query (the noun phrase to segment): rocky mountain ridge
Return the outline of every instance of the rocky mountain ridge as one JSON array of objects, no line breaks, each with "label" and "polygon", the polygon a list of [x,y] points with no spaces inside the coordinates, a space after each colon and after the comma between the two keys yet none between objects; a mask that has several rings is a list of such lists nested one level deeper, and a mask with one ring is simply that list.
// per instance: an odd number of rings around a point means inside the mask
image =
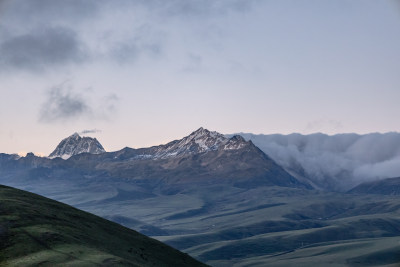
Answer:
[{"label": "rocky mountain ridge", "polygon": [[78,133],[74,133],[74,134],[62,140],[53,152],[49,156],[49,158],[54,158],[59,157],[64,159],[68,159],[72,156],[79,154],[84,153],[98,154],[106,152],[103,147],[96,138],[86,137],[81,137]]},{"label": "rocky mountain ridge", "polygon": [[132,158],[139,159],[164,159],[210,152],[220,150],[237,150],[251,144],[251,141],[246,141],[240,136],[234,136],[230,138],[225,137],[224,135],[214,131],[210,131],[201,127],[187,136],[181,139],[172,141],[166,144],[147,148],[137,149],[137,154]]},{"label": "rocky mountain ridge", "polygon": [[255,188],[259,186],[278,186],[300,188],[313,188],[306,182],[301,182],[288,173],[250,141],[246,141],[240,136],[235,136],[228,138],[219,133],[200,128],[187,136],[163,145],[140,149],[126,148],[113,152],[97,153],[104,150],[90,150],[93,146],[85,140],[95,143],[95,148],[101,146],[96,139],[81,137],[75,134],[63,140],[49,158],[43,158],[32,155],[15,160],[6,157],[0,163],[11,172],[17,171],[22,173],[18,177],[30,177],[35,176],[43,178],[42,170],[47,177],[67,178],[85,176],[95,177],[97,179],[109,179],[144,184],[147,190],[159,190],[162,194],[166,192],[180,192],[186,188],[202,184],[221,184],[244,188]]}]

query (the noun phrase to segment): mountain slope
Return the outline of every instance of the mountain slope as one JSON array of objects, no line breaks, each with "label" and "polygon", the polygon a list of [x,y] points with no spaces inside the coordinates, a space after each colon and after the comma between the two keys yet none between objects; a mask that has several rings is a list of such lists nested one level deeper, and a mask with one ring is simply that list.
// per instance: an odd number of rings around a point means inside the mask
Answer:
[{"label": "mountain slope", "polygon": [[136,149],[126,148],[116,152],[106,153],[99,155],[82,154],[69,158],[68,164],[85,170],[92,169],[105,172],[108,176],[131,181],[145,183],[149,186],[163,187],[164,191],[169,191],[171,186],[177,188],[183,185],[210,184],[228,184],[243,187],[272,186],[272,185],[301,188],[313,188],[309,185],[299,181],[285,171],[250,141],[245,141],[240,135],[227,138],[220,134],[201,128],[186,137],[163,145],[147,148]]},{"label": "mountain slope", "polygon": [[48,156],[51,158],[60,157],[64,159],[67,159],[72,156],[82,153],[86,153],[97,154],[104,153],[105,151],[101,144],[100,144],[96,138],[86,137],[81,137],[78,133],[74,133],[74,134],[62,140],[53,152]]},{"label": "mountain slope", "polygon": [[247,133],[240,133],[246,140],[250,140],[286,170],[297,178],[304,177],[312,181],[315,187],[330,191],[341,191],[345,192],[364,181],[380,180],[383,177],[396,177],[400,176],[400,133],[391,132],[382,134],[378,133],[374,133],[362,135],[354,134],[337,134],[331,136],[319,133],[306,135],[298,134],[281,135],[281,134],[259,135]]},{"label": "mountain slope", "polygon": [[0,186],[0,266],[53,266],[57,265],[70,266],[193,266],[206,266],[186,255],[153,239],[147,237],[129,229],[91,214],[84,212],[63,204],[34,194],[4,186]]},{"label": "mountain slope", "polygon": [[400,177],[398,178],[389,178],[377,181],[375,181],[363,183],[357,186],[349,191],[350,193],[365,194],[371,194],[392,195],[400,195]]},{"label": "mountain slope", "polygon": [[186,136],[181,139],[172,141],[166,144],[145,148],[133,149],[127,147],[119,151],[111,153],[116,160],[128,160],[159,159],[176,158],[191,155],[206,153],[221,150],[219,151],[239,150],[244,147],[249,145],[253,145],[252,142],[247,141],[238,135],[228,138],[217,132],[208,130],[201,127],[187,136]]},{"label": "mountain slope", "polygon": [[[153,158],[164,158],[180,156],[194,154],[202,153],[210,151],[217,150],[222,147],[225,149],[225,146],[228,145],[229,139],[220,133],[208,131],[208,130],[201,127],[197,130],[193,132],[188,136],[185,137],[180,140],[176,140],[164,145],[153,147],[147,150],[148,155],[149,155]],[[233,146],[232,149],[236,149]]]}]

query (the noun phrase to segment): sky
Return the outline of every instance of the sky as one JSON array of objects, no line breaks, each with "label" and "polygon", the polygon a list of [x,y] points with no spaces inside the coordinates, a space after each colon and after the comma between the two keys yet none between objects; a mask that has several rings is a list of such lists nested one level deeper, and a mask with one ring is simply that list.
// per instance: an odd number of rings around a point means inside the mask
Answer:
[{"label": "sky", "polygon": [[33,152],[39,155],[48,155],[62,139],[76,132],[95,137],[101,142],[107,151],[115,151],[127,146],[135,148],[161,144],[185,136],[200,127],[224,133],[246,132],[267,134],[274,133],[360,133],[400,131],[400,1],[392,0],[275,0],[73,0],[65,1],[43,0],[0,0],[0,152],[7,153]]}]

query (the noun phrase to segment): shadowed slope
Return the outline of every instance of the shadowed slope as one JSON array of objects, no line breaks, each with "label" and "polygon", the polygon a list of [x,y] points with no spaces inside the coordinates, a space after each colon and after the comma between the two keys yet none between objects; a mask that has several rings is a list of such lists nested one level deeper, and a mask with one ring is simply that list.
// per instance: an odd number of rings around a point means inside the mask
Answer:
[{"label": "shadowed slope", "polygon": [[0,186],[0,265],[15,266],[52,266],[62,264],[66,266],[194,266],[205,266],[187,255],[157,241],[117,224],[58,202],[30,193],[4,186]]},{"label": "shadowed slope", "polygon": [[363,183],[357,186],[349,191],[350,193],[367,194],[371,194],[392,195],[400,195],[400,177],[398,178],[389,178],[377,181],[375,181]]}]

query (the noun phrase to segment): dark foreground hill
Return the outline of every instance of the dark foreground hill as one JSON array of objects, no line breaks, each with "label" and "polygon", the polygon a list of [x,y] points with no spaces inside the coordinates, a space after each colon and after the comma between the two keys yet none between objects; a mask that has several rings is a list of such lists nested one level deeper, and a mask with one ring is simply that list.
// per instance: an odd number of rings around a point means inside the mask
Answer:
[{"label": "dark foreground hill", "polygon": [[206,266],[187,255],[160,242],[117,224],[58,202],[27,192],[0,185],[0,266],[53,266],[57,265],[68,266]]}]

